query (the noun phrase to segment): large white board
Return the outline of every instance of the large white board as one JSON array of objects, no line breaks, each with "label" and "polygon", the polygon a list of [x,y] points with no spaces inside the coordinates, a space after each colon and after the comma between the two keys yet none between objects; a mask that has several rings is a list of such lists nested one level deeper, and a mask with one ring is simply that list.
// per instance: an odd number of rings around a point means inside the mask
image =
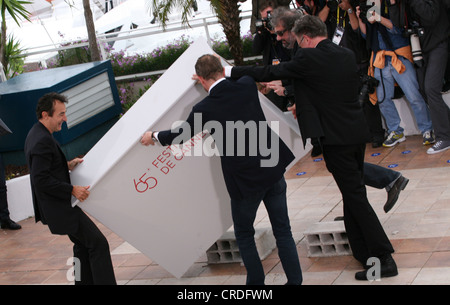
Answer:
[{"label": "large white board", "polygon": [[[186,119],[193,105],[205,97],[207,93],[191,79],[197,58],[204,54],[213,52],[204,39],[200,39],[193,43],[187,50],[85,156],[84,161],[71,174],[72,184],[77,185],[91,185],[91,195],[84,203],[73,202],[175,276],[180,278],[187,270],[232,224],[229,200],[221,170],[220,156],[188,156],[190,148],[202,145],[200,135],[183,147],[142,146],[139,141],[144,131],[169,129],[174,121]],[[261,94],[261,102],[268,121],[277,121],[281,137],[294,152],[298,161],[306,152],[302,146],[297,124],[292,115],[281,112]]]}]

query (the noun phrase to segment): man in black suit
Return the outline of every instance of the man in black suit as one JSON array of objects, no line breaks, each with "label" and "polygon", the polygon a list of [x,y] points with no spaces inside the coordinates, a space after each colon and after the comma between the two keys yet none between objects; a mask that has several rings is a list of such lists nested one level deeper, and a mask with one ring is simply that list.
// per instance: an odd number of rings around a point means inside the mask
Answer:
[{"label": "man in black suit", "polygon": [[[260,2],[259,10],[261,21],[253,38],[252,50],[254,55],[263,55],[262,61],[263,65],[275,65],[282,61],[290,61],[291,50],[284,47],[282,41],[277,39],[277,37],[271,25],[276,15],[283,7],[274,10],[275,6],[271,0]],[[277,89],[282,92],[279,94],[267,86],[261,86],[260,91],[282,111],[286,111],[289,103],[288,96],[284,94],[286,85],[279,81],[278,80],[277,84],[283,88]]]},{"label": "man in black suit", "polygon": [[[292,60],[276,66],[246,67],[233,67],[230,72],[227,68],[225,74],[237,78],[246,75],[252,76],[258,81],[269,81],[273,79],[292,79],[294,84],[297,117],[304,143],[307,138],[319,137],[323,150],[323,155],[328,169],[332,174],[343,196],[345,226],[354,257],[367,268],[368,259],[374,257],[379,259],[381,267],[381,277],[395,276],[399,273],[391,254],[394,250],[367,198],[363,175],[365,144],[369,133],[362,109],[358,103],[358,82],[357,67],[354,53],[348,49],[337,46],[327,39],[326,26],[318,17],[307,15],[298,20],[293,30],[300,48]],[[355,274],[356,279],[363,280],[370,278],[365,270]]]},{"label": "man in black suit", "polygon": [[[271,222],[282,265],[287,277],[287,284],[302,284],[302,275],[296,245],[292,236],[287,208],[286,191],[286,183],[283,176],[288,165],[294,160],[294,156],[287,146],[272,130],[267,123],[259,101],[257,88],[253,78],[243,77],[235,82],[224,79],[224,70],[219,59],[213,55],[204,55],[198,59],[195,66],[197,78],[209,95],[194,106],[187,120],[177,129],[156,132],[150,131],[145,133],[140,141],[144,145],[153,145],[159,141],[162,145],[181,144],[210,126],[209,131],[220,154],[223,176],[230,196],[234,230],[240,253],[247,271],[247,284],[260,285],[264,284],[265,274],[256,247],[254,237],[255,231],[253,225],[260,202],[264,202]],[[202,123],[195,121],[201,116]],[[203,130],[195,130],[196,125]]]},{"label": "man in black suit", "polygon": [[[21,229],[21,226],[12,220],[10,219],[10,215],[8,207],[7,188],[6,184],[5,167],[3,163],[2,155],[0,153],[0,225],[1,229],[5,229],[16,230]],[[11,131],[0,118],[0,137],[4,135],[12,133]]]},{"label": "man in black suit", "polygon": [[25,146],[25,152],[30,174],[31,185],[36,223],[40,221],[48,225],[52,234],[67,235],[74,244],[73,248],[75,261],[75,284],[116,284],[108,243],[105,237],[91,220],[78,206],[72,207],[71,202],[72,195],[82,202],[89,197],[89,186],[72,186],[70,179],[69,170],[71,170],[83,160],[76,158],[68,163],[59,145],[52,135],[55,132],[60,131],[63,123],[67,121],[65,104],[67,100],[65,96],[55,93],[47,93],[39,101],[36,110],[38,121],[31,129],[26,139]]},{"label": "man in black suit", "polygon": [[2,157],[0,153],[0,225],[1,229],[16,230],[21,229],[21,226],[12,220],[11,220],[9,211],[8,207],[7,190],[5,173],[5,169]]}]

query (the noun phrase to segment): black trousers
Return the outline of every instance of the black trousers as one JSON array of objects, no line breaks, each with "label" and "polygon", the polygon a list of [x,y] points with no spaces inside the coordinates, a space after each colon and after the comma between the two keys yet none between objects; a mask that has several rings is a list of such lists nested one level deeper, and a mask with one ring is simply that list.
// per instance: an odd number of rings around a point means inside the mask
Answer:
[{"label": "black trousers", "polygon": [[77,233],[68,235],[70,239],[74,244],[73,248],[74,260],[78,259],[79,266],[75,266],[75,285],[116,285],[116,283],[110,252],[109,245],[107,239],[89,217],[78,208],[80,214],[79,221],[79,228]]},{"label": "black trousers", "polygon": [[9,218],[9,214],[7,196],[7,190],[6,183],[5,170],[2,157],[0,153],[0,219],[1,221],[8,220]]},{"label": "black trousers", "polygon": [[355,145],[338,146],[330,145],[323,145],[323,154],[327,168],[333,176],[339,188],[343,198],[344,220],[346,231],[354,257],[364,265],[367,263],[367,259],[371,257],[379,257],[395,252],[376,214],[368,201],[363,175],[365,147],[365,143]]},{"label": "black trousers", "polygon": [[384,141],[385,137],[385,131],[382,126],[382,119],[380,110],[378,104],[374,105],[371,102],[367,101],[363,105],[363,110],[369,129],[371,136],[371,141],[373,142]]},{"label": "black trousers", "polygon": [[417,73],[417,77],[421,92],[429,106],[430,114],[433,125],[434,132],[437,140],[450,141],[450,110],[444,100],[441,92],[443,79],[445,74],[446,65],[448,58],[448,46],[447,42],[442,42],[431,51],[423,54],[424,62],[423,67],[416,69]]}]

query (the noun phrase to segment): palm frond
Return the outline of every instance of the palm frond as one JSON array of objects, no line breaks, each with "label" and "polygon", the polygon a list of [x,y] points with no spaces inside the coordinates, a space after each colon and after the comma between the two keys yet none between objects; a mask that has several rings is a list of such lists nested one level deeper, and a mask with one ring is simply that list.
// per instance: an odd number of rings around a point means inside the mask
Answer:
[{"label": "palm frond", "polygon": [[[164,30],[165,29],[168,21],[169,21],[168,17],[175,9],[179,9],[181,12],[181,18],[182,24],[189,26],[189,17],[192,16],[193,8],[193,4],[194,0],[151,0],[151,9],[153,16],[157,16],[159,19]],[[147,2],[146,8],[150,11],[150,6]]]},{"label": "palm frond", "polygon": [[9,79],[17,74],[23,73],[24,59],[25,55],[25,49],[21,48],[20,41],[15,39],[15,38],[12,34],[8,36],[7,42],[5,46],[5,56],[7,65],[4,69],[5,74]]},{"label": "palm frond", "polygon": [[18,17],[25,19],[30,22],[29,16],[30,18],[30,14],[23,5],[27,4],[31,4],[33,3],[29,1],[17,0],[0,0],[1,2],[1,7],[2,11],[8,11],[8,12],[15,22],[20,26],[20,23]]}]

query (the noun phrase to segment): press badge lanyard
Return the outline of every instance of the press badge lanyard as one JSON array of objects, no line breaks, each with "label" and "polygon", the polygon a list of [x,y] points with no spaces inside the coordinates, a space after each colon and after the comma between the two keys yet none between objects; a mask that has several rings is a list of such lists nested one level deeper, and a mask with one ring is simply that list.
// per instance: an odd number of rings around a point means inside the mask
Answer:
[{"label": "press badge lanyard", "polygon": [[278,65],[281,61],[281,56],[278,56],[278,53],[275,46],[276,42],[272,41],[271,42],[271,47],[275,57],[272,60],[272,65]]},{"label": "press badge lanyard", "polygon": [[[336,44],[337,45],[339,45],[343,36],[345,27],[345,22],[346,22],[345,18],[347,13],[346,10],[343,15],[344,16],[340,16],[340,10],[339,6],[336,12],[337,12],[337,16],[336,20],[337,24],[332,40],[332,42]],[[342,24],[344,25],[340,25],[340,21],[342,17]]]}]

